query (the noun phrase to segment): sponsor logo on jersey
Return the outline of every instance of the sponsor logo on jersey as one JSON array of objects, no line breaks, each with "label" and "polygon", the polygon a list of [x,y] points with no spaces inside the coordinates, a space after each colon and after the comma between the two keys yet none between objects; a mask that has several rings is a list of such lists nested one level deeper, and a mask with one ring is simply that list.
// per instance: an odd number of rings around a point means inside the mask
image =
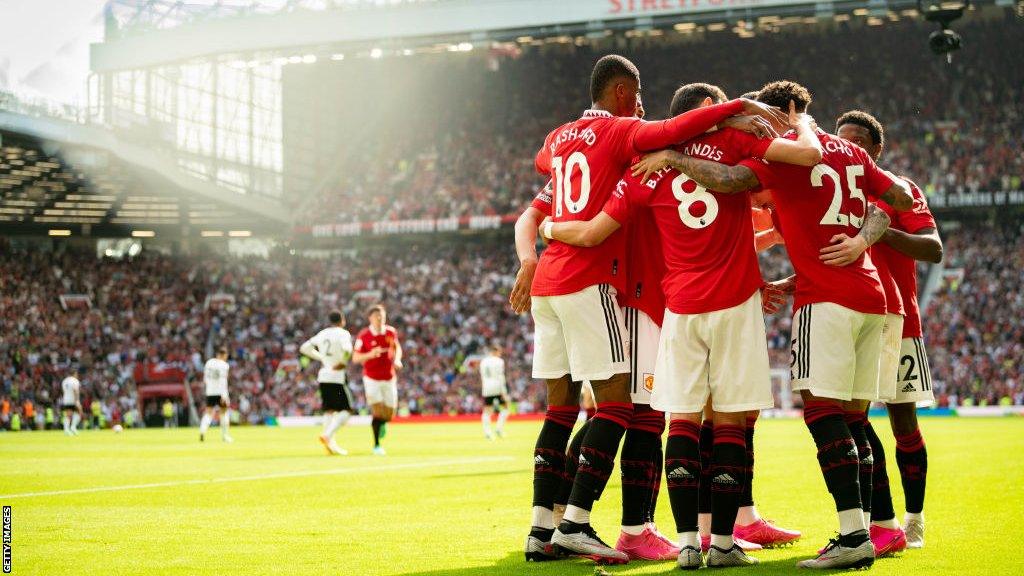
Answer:
[{"label": "sponsor logo on jersey", "polygon": [[907,383],[907,384],[903,386],[902,391],[904,393],[909,393],[914,392],[916,391],[914,386],[913,383]]}]

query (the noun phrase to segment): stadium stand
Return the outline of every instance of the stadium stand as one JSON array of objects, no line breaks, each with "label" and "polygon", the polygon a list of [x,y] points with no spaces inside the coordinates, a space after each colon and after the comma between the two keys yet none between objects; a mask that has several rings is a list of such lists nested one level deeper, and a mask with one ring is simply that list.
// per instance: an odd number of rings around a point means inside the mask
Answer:
[{"label": "stadium stand", "polygon": [[[340,126],[373,125],[359,132],[359,146],[343,146],[334,128],[322,131],[320,167],[343,159],[335,179],[306,218],[313,222],[393,220],[414,218],[517,213],[543,183],[532,171],[532,158],[546,131],[575,116],[588,105],[585,74],[599,55],[614,50],[632,57],[642,72],[644,101],[650,118],[665,117],[671,92],[683,82],[706,81],[720,85],[733,97],[779,78],[795,78],[816,94],[810,111],[827,130],[840,112],[855,108],[868,110],[887,124],[889,145],[883,164],[918,180],[930,196],[1020,190],[1024,164],[1020,151],[1024,145],[1024,72],[1006,46],[1024,45],[1024,27],[1011,17],[965,22],[962,33],[972,39],[949,65],[941,59],[890,58],[892,54],[919,53],[930,29],[924,22],[902,21],[875,27],[852,23],[784,30],[739,41],[729,32],[703,34],[699,37],[618,38],[614,46],[553,44],[525,51],[517,58],[465,60],[426,56],[405,60],[330,63],[286,76],[286,86],[303,87],[314,81],[325,85],[309,104],[318,110],[330,109]],[[359,100],[338,99],[333,82],[358,73],[366,90]],[[391,88],[394,77],[408,77],[419,89],[397,94]],[[951,94],[958,107],[943,106]],[[374,99],[389,103],[374,109]],[[690,57],[704,52],[715,58]]]},{"label": "stadium stand", "polygon": [[[521,412],[533,412],[544,407],[543,386],[529,377],[531,320],[511,314],[505,301],[514,278],[515,262],[506,240],[443,245],[409,244],[353,250],[332,259],[295,257],[283,251],[263,260],[210,255],[182,259],[150,252],[121,261],[68,251],[50,254],[4,246],[0,258],[0,330],[15,337],[0,341],[3,395],[18,405],[27,399],[42,407],[54,402],[64,367],[73,361],[81,364],[85,398],[99,398],[109,421],[135,407],[135,367],[140,363],[182,369],[198,399],[202,366],[208,346],[225,343],[232,352],[232,402],[243,420],[255,424],[275,416],[313,414],[318,406],[314,369],[296,356],[297,345],[320,328],[328,309],[342,307],[353,332],[365,325],[364,310],[377,300],[386,303],[403,338],[407,359],[400,386],[401,406],[414,414],[470,413],[479,411],[478,380],[465,361],[490,341],[501,344],[508,362],[510,390]],[[934,296],[924,316],[938,405],[1024,403],[1024,383],[1021,379],[1024,303],[1024,244],[1019,227],[965,227],[948,234],[946,280]],[[768,338],[772,365],[789,366],[789,310],[768,318]],[[763,276],[775,279],[791,272],[783,249],[773,249],[761,257]],[[87,296],[92,307],[61,306],[64,293]],[[358,368],[351,369],[359,409],[364,408]]]}]

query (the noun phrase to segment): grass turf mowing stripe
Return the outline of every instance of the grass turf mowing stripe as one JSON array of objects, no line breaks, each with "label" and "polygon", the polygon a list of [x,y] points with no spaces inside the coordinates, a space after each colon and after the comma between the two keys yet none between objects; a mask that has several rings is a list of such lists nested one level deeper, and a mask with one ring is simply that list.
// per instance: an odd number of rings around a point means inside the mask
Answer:
[{"label": "grass turf mowing stripe", "polygon": [[221,478],[197,479],[152,483],[74,489],[10,494],[0,494],[0,499],[26,498],[104,492],[147,489],[180,486],[251,481],[312,476],[322,476],[419,468],[510,461],[515,459],[510,456],[436,460],[432,461],[400,464],[335,469],[334,470],[298,471]]}]

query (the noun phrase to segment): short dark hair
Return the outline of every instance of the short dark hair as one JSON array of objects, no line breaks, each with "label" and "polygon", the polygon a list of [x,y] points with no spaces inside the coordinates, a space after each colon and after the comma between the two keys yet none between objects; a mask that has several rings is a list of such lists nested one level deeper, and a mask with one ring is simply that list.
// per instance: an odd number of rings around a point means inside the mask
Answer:
[{"label": "short dark hair", "polygon": [[597,61],[592,71],[590,89],[592,102],[598,101],[607,87],[616,79],[622,77],[629,77],[639,82],[639,72],[636,66],[625,57],[618,55],[606,55]]},{"label": "short dark hair", "polygon": [[749,91],[749,92],[742,93],[741,98],[752,100],[756,100],[758,97],[759,92],[757,91]]},{"label": "short dark hair", "polygon": [[723,90],[714,85],[706,83],[692,83],[684,85],[677,89],[673,96],[670,106],[670,116],[676,116],[695,108],[706,98],[710,97],[715,104],[725,102],[727,97]]},{"label": "short dark hair", "polygon": [[369,316],[376,312],[385,313],[386,310],[383,304],[376,304],[371,306],[367,312],[367,316]]},{"label": "short dark hair", "polygon": [[793,100],[797,113],[804,113],[812,100],[811,92],[803,86],[793,81],[782,80],[766,84],[758,93],[757,100],[763,103],[780,108],[784,111],[789,111],[789,101]]},{"label": "short dark hair", "polygon": [[873,116],[866,112],[858,110],[852,110],[843,114],[837,119],[836,126],[837,132],[839,127],[845,124],[852,124],[864,127],[869,133],[874,144],[884,147],[884,128],[880,122]]},{"label": "short dark hair", "polygon": [[228,350],[226,347],[222,346],[218,348],[217,353],[219,355],[224,354],[222,355],[226,355],[228,354]]},{"label": "short dark hair", "polygon": [[329,321],[333,324],[337,324],[343,322],[344,318],[343,314],[338,310],[331,310],[328,315]]}]

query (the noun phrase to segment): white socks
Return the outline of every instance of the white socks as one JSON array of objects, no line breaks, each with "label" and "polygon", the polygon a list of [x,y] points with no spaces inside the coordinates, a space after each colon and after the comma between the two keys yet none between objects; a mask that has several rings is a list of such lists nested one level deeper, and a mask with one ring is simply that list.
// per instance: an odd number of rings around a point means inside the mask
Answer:
[{"label": "white socks", "polygon": [[912,520],[916,520],[924,523],[924,515],[923,511],[920,513],[912,513],[906,512],[904,518],[904,524]]},{"label": "white socks", "polygon": [[71,428],[72,430],[76,430],[81,420],[81,419],[80,415],[76,412],[72,414]]},{"label": "white socks", "polygon": [[532,511],[532,521],[531,526],[544,529],[554,529],[552,510],[541,506],[533,506]]},{"label": "white socks", "polygon": [[590,511],[578,507],[573,505],[568,505],[565,512],[563,519],[580,524],[590,524]]},{"label": "white socks", "polygon": [[755,506],[745,506],[739,508],[737,514],[736,521],[735,523],[742,526],[747,526],[759,521],[760,517]]},{"label": "white socks", "polygon": [[69,433],[70,433],[70,420],[66,415],[62,420],[63,428],[64,432]]},{"label": "white socks", "polygon": [[621,529],[624,533],[631,535],[639,535],[643,532],[646,527],[645,525],[638,525],[636,526],[622,526]]},{"label": "white socks", "polygon": [[200,434],[205,435],[212,421],[212,415],[209,413],[204,413],[201,420],[200,427]]},{"label": "white socks", "polygon": [[497,430],[499,434],[502,433],[504,425],[508,415],[508,410],[503,408],[499,412],[497,423]]},{"label": "white socks", "polygon": [[863,512],[859,507],[847,510],[839,511],[838,514],[840,526],[840,535],[847,535],[860,530],[866,530],[867,526]]},{"label": "white socks", "polygon": [[323,419],[322,436],[329,436],[328,432],[330,430],[335,412],[324,412]]},{"label": "white socks", "polygon": [[340,411],[332,414],[334,416],[325,416],[325,422],[328,426],[325,426],[324,435],[329,438],[333,438],[333,436],[340,427],[347,421],[350,416],[350,412],[346,411]]},{"label": "white socks", "polygon": [[729,550],[732,548],[734,541],[732,534],[726,535],[720,535],[712,534],[710,544],[723,550]]},{"label": "white socks", "polygon": [[220,425],[222,437],[227,437],[230,424],[230,408],[221,414],[220,419]]},{"label": "white socks", "polygon": [[481,420],[485,436],[490,437],[492,432],[491,431],[491,427],[490,414],[488,411],[484,411],[481,416]]},{"label": "white socks", "polygon": [[701,548],[699,533],[697,532],[684,532],[679,534],[679,545],[681,549],[688,546],[700,550]]},{"label": "white socks", "polygon": [[874,521],[871,522],[873,525],[888,529],[895,529],[900,528],[899,524],[894,517],[886,520]]}]

